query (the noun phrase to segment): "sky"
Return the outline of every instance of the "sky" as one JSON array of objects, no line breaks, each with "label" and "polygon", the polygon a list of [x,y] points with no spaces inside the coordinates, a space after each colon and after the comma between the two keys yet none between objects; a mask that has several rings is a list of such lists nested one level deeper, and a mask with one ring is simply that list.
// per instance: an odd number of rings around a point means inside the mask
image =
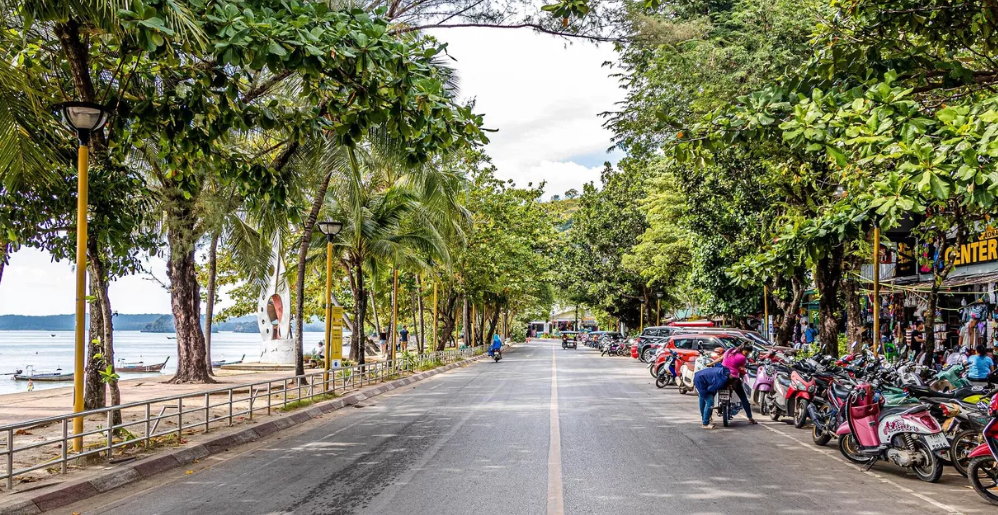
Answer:
[{"label": "sky", "polygon": [[[499,177],[514,180],[519,187],[546,181],[545,198],[562,194],[570,189],[580,190],[586,182],[598,183],[605,161],[615,162],[622,156],[617,152],[607,154],[611,134],[603,128],[599,113],[614,109],[615,103],[623,99],[623,93],[602,63],[615,59],[612,46],[565,40],[527,30],[487,29],[438,29],[433,35],[448,44],[448,52],[459,75],[461,97],[476,100],[476,111],[485,114],[485,126],[499,131],[488,135],[491,141],[486,149],[497,168]],[[23,248],[12,256],[0,282],[0,314],[45,315],[74,313],[75,268],[67,263],[53,263],[47,253]],[[171,312],[169,294],[161,285],[147,276],[131,276],[115,281],[109,288],[113,309],[121,313],[167,313]],[[155,257],[149,263],[149,269],[165,283],[165,263]]]}]

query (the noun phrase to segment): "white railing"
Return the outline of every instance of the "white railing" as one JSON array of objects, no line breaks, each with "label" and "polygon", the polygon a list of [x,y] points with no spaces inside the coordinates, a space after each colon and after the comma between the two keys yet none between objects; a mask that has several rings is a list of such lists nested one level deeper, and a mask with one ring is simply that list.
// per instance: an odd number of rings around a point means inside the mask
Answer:
[{"label": "white railing", "polygon": [[[135,402],[114,406],[26,421],[0,426],[0,456],[5,461],[0,478],[5,480],[7,491],[12,491],[15,476],[38,470],[58,466],[60,474],[65,474],[71,462],[85,463],[84,458],[98,459],[102,457],[110,464],[116,449],[143,447],[147,449],[154,438],[175,436],[178,444],[186,431],[198,431],[206,433],[215,425],[232,426],[234,418],[246,416],[251,421],[255,413],[266,411],[268,415],[274,410],[287,410],[348,391],[401,376],[416,371],[482,354],[485,348],[479,347],[422,354],[404,354],[393,360],[343,367],[273,380],[241,384],[230,387]],[[16,454],[45,447],[56,449],[59,455],[44,460],[30,459],[15,470]],[[54,437],[21,438],[24,444],[19,447],[15,437],[33,428],[47,427],[54,424],[61,425],[61,431]],[[70,426],[76,417],[84,417],[90,425],[106,420],[105,425],[71,435]],[[81,438],[80,451],[71,450],[72,442]],[[121,411],[121,423],[113,424],[115,411]],[[160,424],[176,426],[160,429]]]}]

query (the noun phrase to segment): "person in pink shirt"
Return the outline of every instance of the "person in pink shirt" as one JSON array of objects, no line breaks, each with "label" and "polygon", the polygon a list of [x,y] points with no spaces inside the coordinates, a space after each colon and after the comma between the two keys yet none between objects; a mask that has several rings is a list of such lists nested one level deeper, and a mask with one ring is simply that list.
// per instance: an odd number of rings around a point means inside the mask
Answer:
[{"label": "person in pink shirt", "polygon": [[732,388],[739,399],[748,419],[750,424],[756,424],[753,418],[749,401],[742,383],[742,379],[746,372],[746,368],[747,360],[753,349],[751,343],[744,343],[743,345],[727,350],[722,359],[722,366],[728,368],[730,377],[728,386]]}]

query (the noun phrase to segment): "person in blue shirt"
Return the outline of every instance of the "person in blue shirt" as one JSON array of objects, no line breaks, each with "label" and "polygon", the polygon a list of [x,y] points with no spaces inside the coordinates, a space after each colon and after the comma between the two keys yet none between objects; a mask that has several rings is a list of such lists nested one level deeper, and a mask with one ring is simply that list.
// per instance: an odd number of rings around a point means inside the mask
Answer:
[{"label": "person in blue shirt", "polygon": [[995,365],[993,359],[987,356],[987,348],[983,345],[976,346],[976,354],[969,357],[967,361],[968,373],[968,379],[975,381],[986,381],[993,370]]},{"label": "person in blue shirt", "polygon": [[488,351],[488,354],[490,357],[494,355],[495,352],[501,352],[502,346],[502,342],[498,334],[494,335],[492,343]]},{"label": "person in blue shirt", "polygon": [[699,398],[699,407],[702,418],[702,428],[707,429],[712,429],[715,427],[710,422],[712,410],[714,402],[714,395],[720,390],[726,387],[730,375],[729,368],[722,366],[712,366],[695,373],[694,378],[694,385],[697,391]]}]

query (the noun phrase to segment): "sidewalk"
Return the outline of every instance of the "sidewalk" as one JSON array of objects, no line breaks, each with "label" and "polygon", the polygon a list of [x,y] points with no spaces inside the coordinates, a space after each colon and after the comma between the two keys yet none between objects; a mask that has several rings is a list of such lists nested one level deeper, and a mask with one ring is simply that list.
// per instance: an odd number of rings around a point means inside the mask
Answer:
[{"label": "sidewalk", "polygon": [[[272,380],[293,376],[293,372],[282,371],[270,372],[235,371],[215,369],[216,384],[185,384],[181,385],[165,384],[174,376],[166,374],[119,381],[122,404],[158,398],[218,389],[240,384]],[[73,386],[67,386],[37,391],[0,395],[0,425],[8,424],[71,413],[73,409]]]}]

